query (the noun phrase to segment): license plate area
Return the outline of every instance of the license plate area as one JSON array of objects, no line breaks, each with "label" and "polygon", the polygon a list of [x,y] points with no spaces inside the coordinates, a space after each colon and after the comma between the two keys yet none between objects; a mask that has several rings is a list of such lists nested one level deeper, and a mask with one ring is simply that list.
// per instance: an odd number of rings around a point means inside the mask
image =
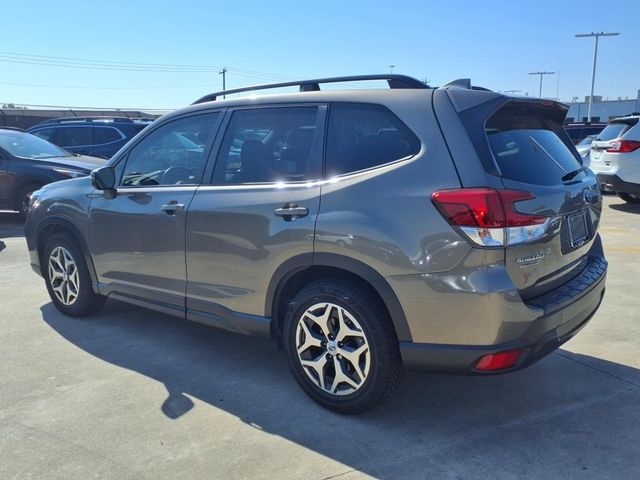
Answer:
[{"label": "license plate area", "polygon": [[567,222],[569,229],[569,235],[570,243],[572,248],[577,248],[586,242],[589,236],[589,232],[585,212],[584,211],[567,216]]}]

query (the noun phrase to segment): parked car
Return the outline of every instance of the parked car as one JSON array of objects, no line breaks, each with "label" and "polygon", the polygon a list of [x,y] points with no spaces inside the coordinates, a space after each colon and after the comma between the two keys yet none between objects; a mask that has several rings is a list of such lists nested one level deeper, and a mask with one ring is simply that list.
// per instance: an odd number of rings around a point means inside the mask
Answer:
[{"label": "parked car", "polygon": [[576,145],[576,149],[583,161],[583,164],[588,167],[589,165],[589,156],[591,149],[591,145],[593,141],[597,136],[595,133],[586,137],[578,143]]},{"label": "parked car", "polygon": [[606,127],[607,123],[598,123],[582,122],[580,123],[570,123],[565,125],[566,130],[573,143],[576,145],[582,141],[582,140],[591,135],[597,135]]},{"label": "parked car", "polygon": [[[562,124],[568,107],[555,101],[507,97],[460,80],[436,89],[403,75],[376,75],[290,82],[274,86],[299,86],[298,93],[221,100],[224,93],[212,94],[157,121],[89,177],[47,186],[35,193],[25,230],[33,268],[43,276],[53,304],[66,315],[83,316],[98,311],[108,296],[239,333],[270,337],[282,346],[296,382],[318,404],[342,413],[362,412],[387,397],[398,387],[404,368],[482,375],[516,370],[532,364],[575,335],[594,314],[603,298],[607,265],[598,231],[603,200],[595,176],[582,163]],[[387,79],[390,89],[320,90],[320,84]],[[226,91],[225,96],[275,87],[271,85]],[[188,137],[191,142],[176,146],[175,137]]]},{"label": "parked car", "polygon": [[47,120],[27,130],[29,132],[74,153],[109,158],[114,154],[131,139],[151,123],[151,119],[135,119],[111,117],[65,117]]},{"label": "parked car", "polygon": [[604,189],[614,190],[620,198],[629,203],[640,203],[640,126],[638,122],[640,118],[640,113],[610,120],[607,127],[599,134],[592,144],[590,156],[590,167],[597,175],[599,181]]},{"label": "parked car", "polygon": [[30,195],[34,191],[51,182],[86,176],[94,169],[105,165],[106,161],[102,159],[75,155],[31,134],[0,127],[0,208],[18,211],[24,216],[28,208]]}]

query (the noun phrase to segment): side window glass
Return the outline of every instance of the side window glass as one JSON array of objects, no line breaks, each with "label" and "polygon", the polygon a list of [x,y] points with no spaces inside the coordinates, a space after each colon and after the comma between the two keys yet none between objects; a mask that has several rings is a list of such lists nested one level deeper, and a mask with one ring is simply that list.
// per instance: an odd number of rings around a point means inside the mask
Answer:
[{"label": "side window glass", "polygon": [[321,159],[319,154],[317,125],[318,107],[283,107],[281,108],[266,108],[251,110],[241,110],[234,112],[224,137],[214,172],[214,184],[234,184],[299,181],[319,178],[321,168]]},{"label": "side window glass", "polygon": [[123,137],[116,128],[108,127],[94,126],[94,141],[95,145],[100,145],[109,143],[121,140]]},{"label": "side window glass", "polygon": [[32,134],[47,141],[52,142],[53,138],[53,134],[54,130],[50,128],[45,128],[47,129],[43,129],[33,132]]},{"label": "side window glass", "polygon": [[327,176],[333,176],[357,171],[385,164],[406,157],[417,154],[420,149],[420,141],[394,114],[385,107],[377,105],[336,103],[331,106],[327,138],[326,169]]},{"label": "side window glass", "polygon": [[93,144],[92,135],[92,127],[88,126],[70,126],[68,127],[61,127],[57,129],[56,138],[56,144],[63,147],[89,146]]},{"label": "side window glass", "polygon": [[129,152],[121,182],[121,186],[193,185],[199,184],[205,164],[204,152],[210,137],[217,122],[219,113],[218,112],[194,116],[170,122],[158,128],[140,142]]}]

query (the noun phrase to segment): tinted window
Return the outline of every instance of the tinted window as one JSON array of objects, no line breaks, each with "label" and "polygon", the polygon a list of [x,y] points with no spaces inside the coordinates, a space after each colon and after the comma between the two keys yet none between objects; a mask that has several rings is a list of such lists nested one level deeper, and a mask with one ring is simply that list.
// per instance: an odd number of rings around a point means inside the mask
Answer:
[{"label": "tinted window", "polygon": [[214,184],[229,184],[300,181],[319,177],[321,161],[317,141],[317,107],[288,107],[286,108],[270,108],[251,110],[242,110],[234,112],[223,141],[214,174]]},{"label": "tinted window", "polygon": [[599,141],[607,141],[615,139],[620,137],[630,129],[631,125],[623,123],[613,123],[605,127],[603,131],[598,134],[597,139]]},{"label": "tinted window", "polygon": [[420,141],[397,117],[384,107],[375,105],[353,104],[333,104],[331,108],[329,122],[327,144],[326,165],[327,175],[331,176],[366,169],[394,161],[417,153],[420,149]]},{"label": "tinted window", "polygon": [[32,133],[32,134],[38,137],[48,141],[52,141],[52,135],[54,131],[52,128],[45,128],[47,129],[43,129],[33,132]]},{"label": "tinted window", "polygon": [[158,128],[131,149],[128,155],[121,184],[125,186],[186,185],[199,183],[205,163],[204,152],[206,146],[216,124],[218,113],[212,113],[185,118],[168,123]]},{"label": "tinted window", "polygon": [[488,136],[491,148],[503,177],[514,180],[532,184],[545,185],[551,185],[561,183],[563,176],[570,172],[580,169],[581,164],[554,131],[541,129],[518,129],[499,132],[491,132]]},{"label": "tinted window", "polygon": [[94,141],[96,145],[100,145],[121,140],[123,137],[116,129],[109,127],[105,127],[95,126],[94,129]]},{"label": "tinted window", "polygon": [[92,133],[92,127],[88,126],[70,126],[66,127],[61,127],[56,129],[56,133],[55,140],[56,144],[65,147],[87,146],[93,144]]}]

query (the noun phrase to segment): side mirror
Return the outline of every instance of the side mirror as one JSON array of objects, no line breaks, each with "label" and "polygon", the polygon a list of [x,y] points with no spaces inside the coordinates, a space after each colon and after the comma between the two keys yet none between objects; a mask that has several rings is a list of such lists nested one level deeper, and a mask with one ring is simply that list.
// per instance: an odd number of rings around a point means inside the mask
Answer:
[{"label": "side mirror", "polygon": [[90,175],[92,184],[95,188],[104,192],[105,198],[114,198],[117,192],[115,186],[115,169],[109,166],[105,166],[92,171]]}]

